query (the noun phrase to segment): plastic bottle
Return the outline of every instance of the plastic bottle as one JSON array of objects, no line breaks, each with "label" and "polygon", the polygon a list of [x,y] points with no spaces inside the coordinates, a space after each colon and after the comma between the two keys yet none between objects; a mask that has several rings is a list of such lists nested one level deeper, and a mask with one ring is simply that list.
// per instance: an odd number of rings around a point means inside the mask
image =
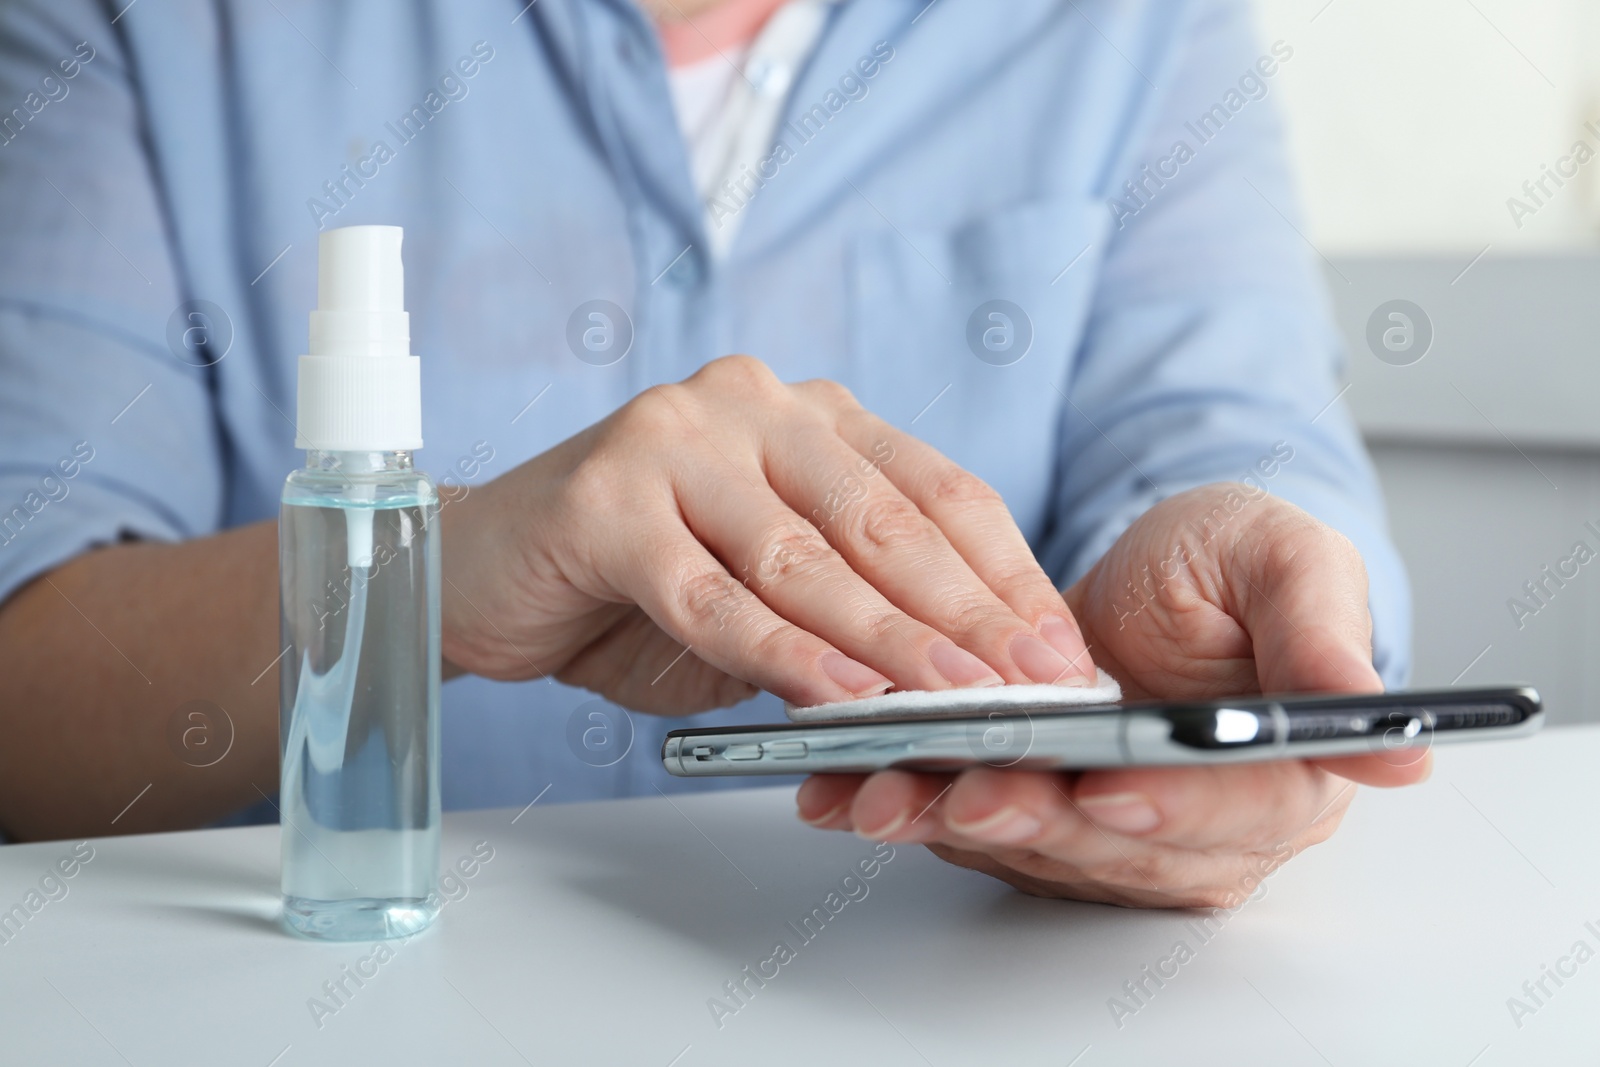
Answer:
[{"label": "plastic bottle", "polygon": [[440,811],[440,587],[437,490],[428,476],[412,467],[412,451],[420,447],[420,361],[410,354],[409,318],[404,309],[400,227],[358,226],[325,231],[319,242],[318,308],[311,313],[309,354],[299,360],[297,446],[307,450],[307,464],[287,478],[282,498],[279,536],[283,654],[280,671],[282,886],[284,924],[293,931],[322,940],[368,940],[406,936],[425,928],[437,915]]}]

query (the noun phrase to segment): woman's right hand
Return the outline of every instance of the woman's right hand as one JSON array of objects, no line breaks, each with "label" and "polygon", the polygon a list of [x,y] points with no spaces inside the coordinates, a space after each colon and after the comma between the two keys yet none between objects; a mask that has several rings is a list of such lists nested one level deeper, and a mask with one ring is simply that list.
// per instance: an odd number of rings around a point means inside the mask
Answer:
[{"label": "woman's right hand", "polygon": [[839,385],[825,380],[786,385],[754,358],[735,356],[713,361],[683,383],[653,387],[599,423],[444,509],[443,649],[446,661],[463,670],[505,680],[552,676],[637,710],[680,715],[737,702],[760,687],[800,706],[846,700],[895,689],[934,689],[1014,683],[1090,684],[1096,673],[1074,618],[994,490],[926,445],[868,413]]}]

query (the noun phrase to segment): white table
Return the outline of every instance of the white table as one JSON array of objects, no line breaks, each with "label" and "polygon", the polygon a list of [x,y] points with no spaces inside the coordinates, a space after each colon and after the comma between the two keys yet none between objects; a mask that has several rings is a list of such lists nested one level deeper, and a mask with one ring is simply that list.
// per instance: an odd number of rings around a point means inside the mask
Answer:
[{"label": "white table", "polygon": [[[369,945],[323,945],[291,939],[275,927],[278,829],[256,828],[93,840],[94,857],[0,949],[0,1063],[99,1065],[506,1064],[1006,1064],[1421,1064],[1470,1065],[1595,1063],[1600,1045],[1600,958],[1586,961],[1517,1029],[1506,1002],[1581,939],[1600,949],[1600,860],[1595,833],[1600,727],[1565,727],[1526,741],[1443,750],[1431,783],[1399,792],[1362,791],[1339,835],[1289,864],[1205,943],[1196,933],[1197,912],[1144,912],[1032,899],[906,846],[807,944],[790,930],[873,846],[851,836],[813,830],[794,820],[788,789],[588,804],[449,815],[444,826],[446,863],[489,841],[494,851],[431,931],[377,962]],[[72,843],[0,848],[0,910],[19,902]],[[719,1029],[706,1003],[745,967],[767,959],[780,938],[799,951]],[[1119,1030],[1107,1002],[1184,939],[1195,954]],[[307,1002],[359,964],[370,974],[319,1027]]]}]

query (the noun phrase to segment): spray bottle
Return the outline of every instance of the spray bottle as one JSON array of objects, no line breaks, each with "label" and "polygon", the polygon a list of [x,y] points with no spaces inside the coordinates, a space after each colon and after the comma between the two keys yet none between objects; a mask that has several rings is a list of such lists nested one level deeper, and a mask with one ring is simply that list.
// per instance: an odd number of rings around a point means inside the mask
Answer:
[{"label": "spray bottle", "polygon": [[319,241],[318,308],[311,313],[309,353],[299,360],[297,447],[306,449],[306,466],[288,476],[282,497],[280,543],[282,643],[280,711],[283,916],[288,929],[321,940],[369,940],[406,936],[425,928],[437,914],[440,810],[440,585],[437,487],[413,467],[412,451],[420,447],[420,361],[410,353],[409,317],[404,309],[400,227],[356,226],[325,231]]}]

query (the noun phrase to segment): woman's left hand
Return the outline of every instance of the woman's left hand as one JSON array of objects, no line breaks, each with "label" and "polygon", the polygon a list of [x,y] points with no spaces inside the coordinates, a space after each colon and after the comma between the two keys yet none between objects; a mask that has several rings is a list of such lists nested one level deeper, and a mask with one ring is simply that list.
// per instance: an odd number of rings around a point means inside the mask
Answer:
[{"label": "woman's left hand", "polygon": [[[1113,769],[1068,773],[976,768],[952,775],[891,770],[869,775],[822,775],[804,782],[797,798],[802,819],[818,827],[854,831],[872,840],[923,843],[949,862],[988,873],[1028,893],[1142,907],[1237,906],[1276,866],[1335,831],[1359,783],[1389,787],[1423,781],[1431,770],[1431,752],[1397,750],[1351,758],[1175,768]],[[1119,678],[1127,699],[1195,700],[1257,692],[1378,692],[1383,687],[1372,665],[1366,570],[1349,540],[1290,504],[1239,485],[1218,484],[1193,490],[1163,501],[1140,518],[1066,596],[1096,662]]]}]

